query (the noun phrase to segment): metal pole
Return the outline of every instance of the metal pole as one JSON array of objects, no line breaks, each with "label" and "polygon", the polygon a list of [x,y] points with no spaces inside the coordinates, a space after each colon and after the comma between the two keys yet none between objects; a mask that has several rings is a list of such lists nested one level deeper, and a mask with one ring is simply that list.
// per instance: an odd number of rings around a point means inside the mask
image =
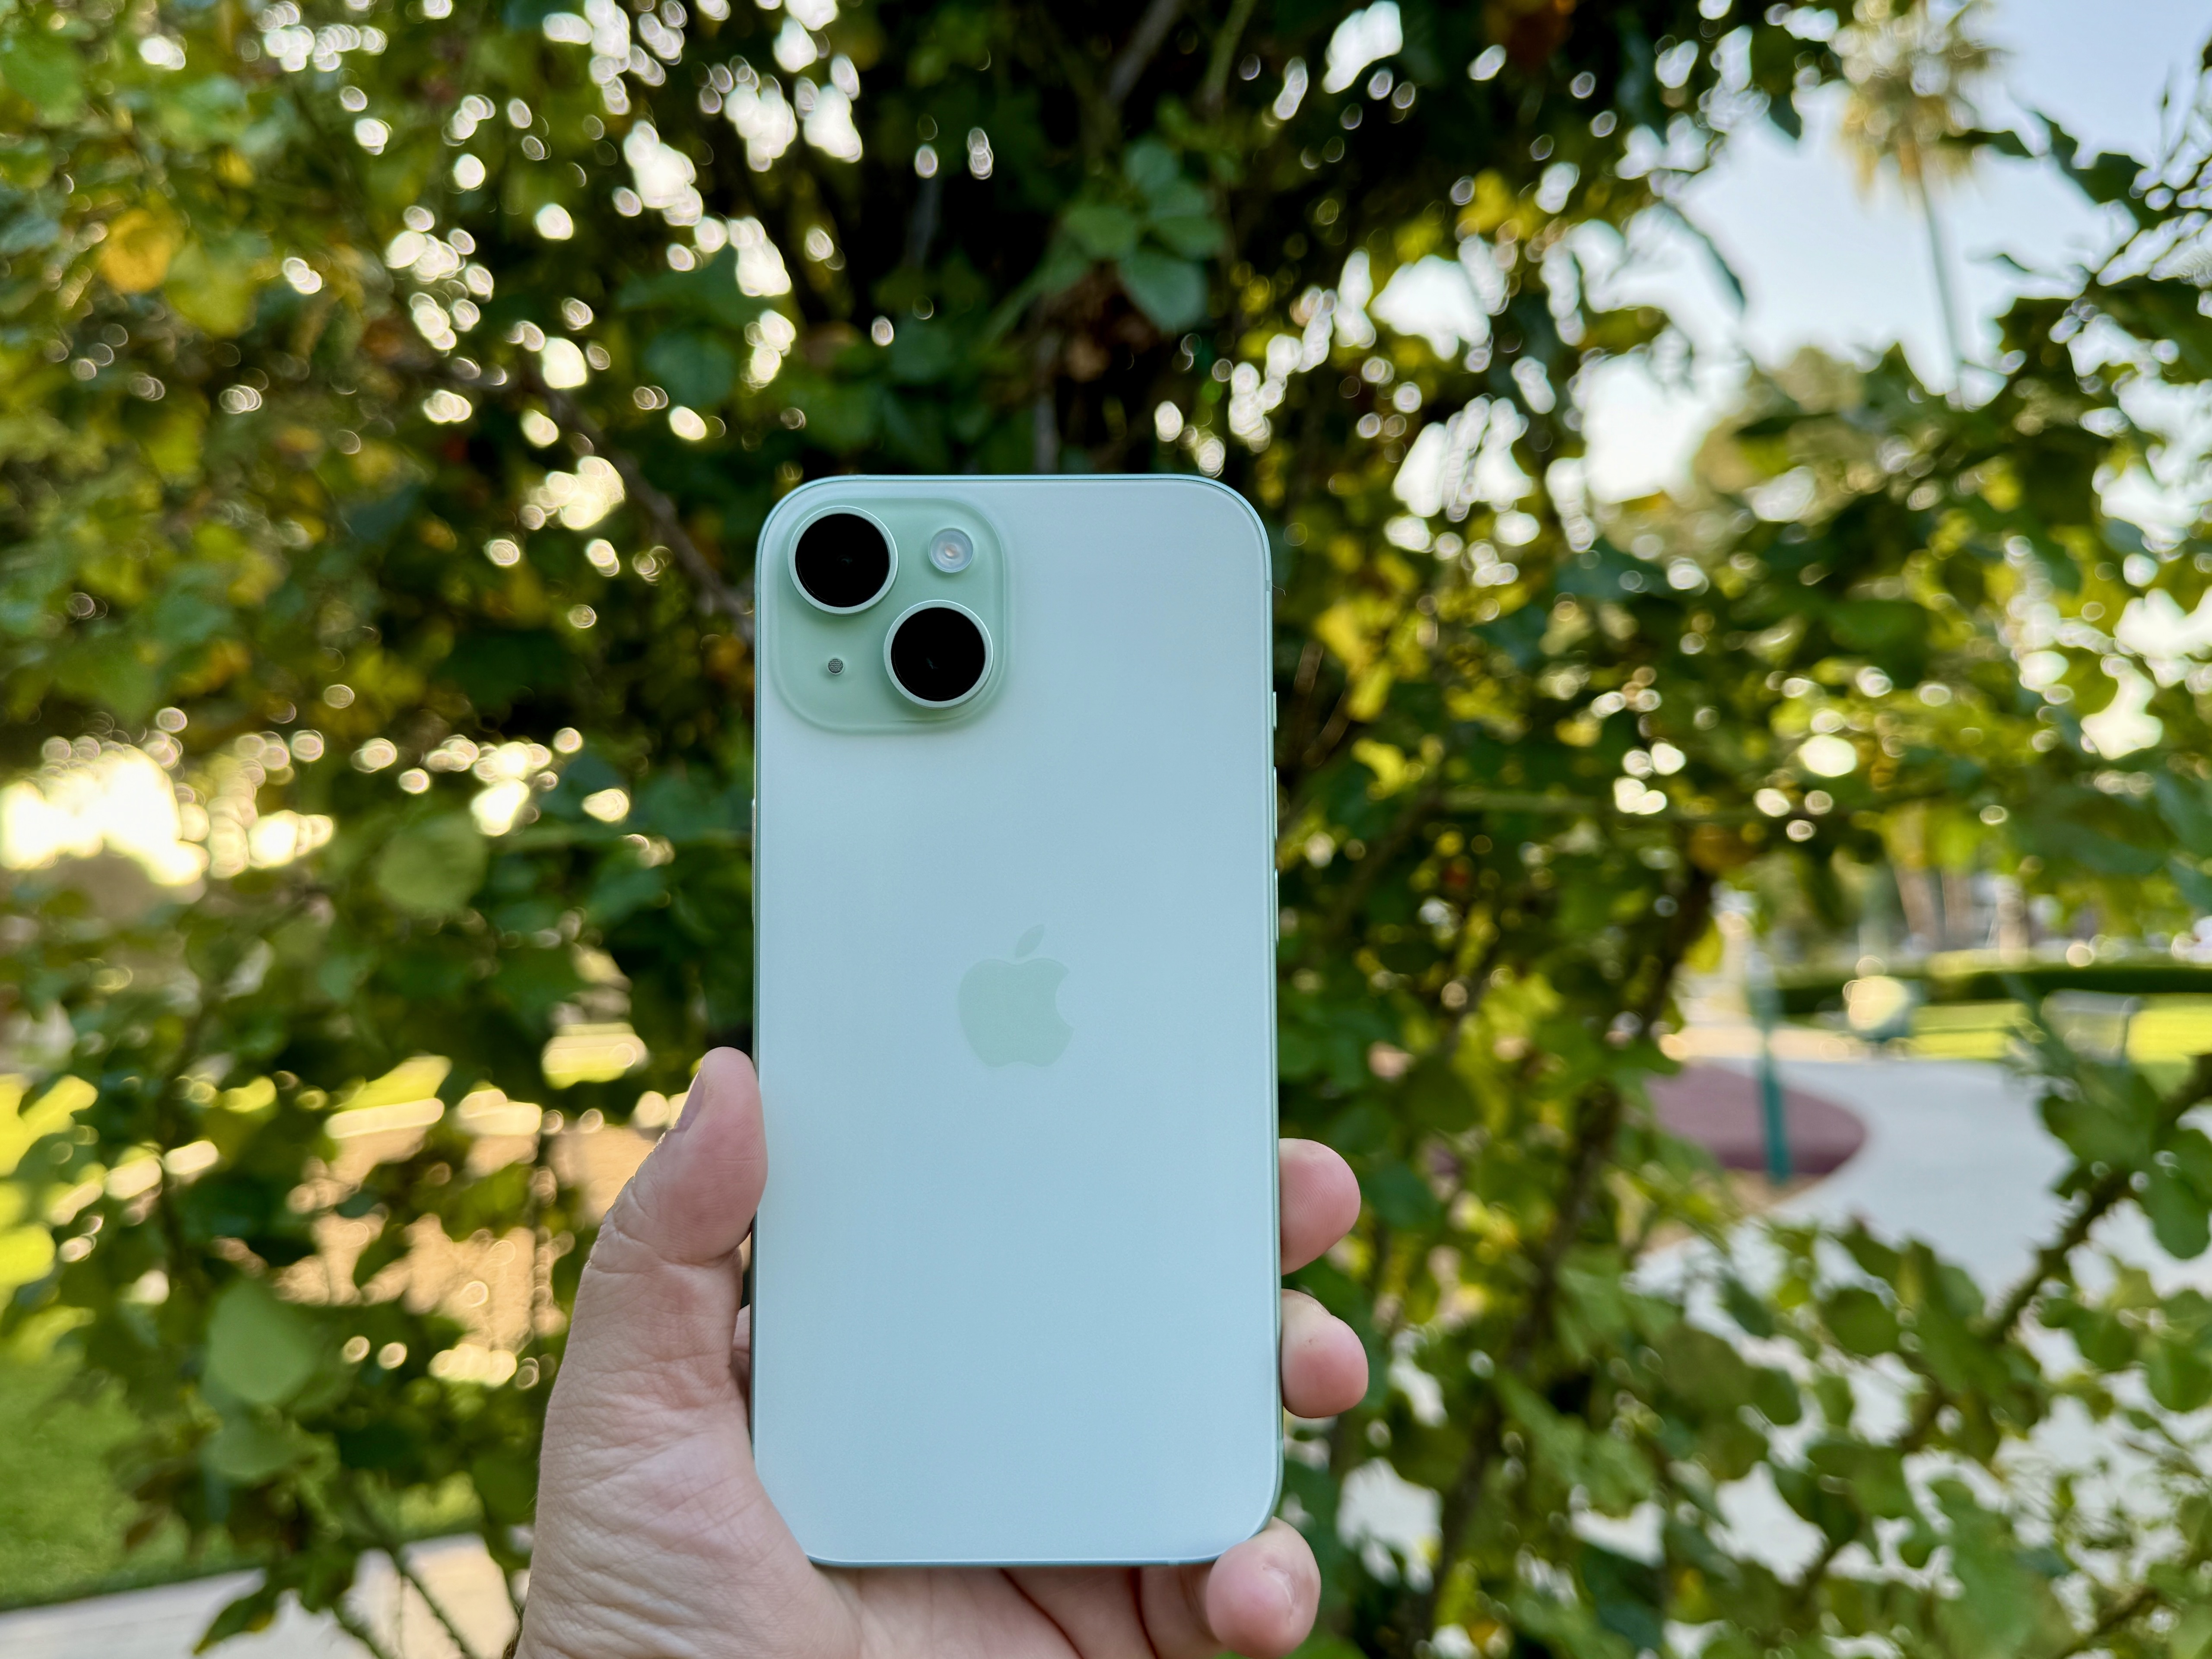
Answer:
[{"label": "metal pole", "polygon": [[1764,951],[1753,945],[1747,967],[1748,1000],[1759,1032],[1759,1079],[1767,1175],[1777,1186],[1788,1182],[1793,1172],[1788,1139],[1784,1096],[1773,1048],[1773,1032],[1780,1014],[1780,1000],[1772,965]]}]

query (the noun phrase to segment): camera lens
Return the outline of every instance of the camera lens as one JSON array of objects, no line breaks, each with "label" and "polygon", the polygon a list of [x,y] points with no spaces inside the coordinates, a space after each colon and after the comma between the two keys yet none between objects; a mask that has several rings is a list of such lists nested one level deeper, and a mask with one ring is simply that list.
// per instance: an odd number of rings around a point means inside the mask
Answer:
[{"label": "camera lens", "polygon": [[859,610],[874,602],[890,586],[895,565],[891,544],[883,531],[867,518],[850,512],[830,512],[814,520],[801,532],[793,558],[793,573],[799,588],[812,603],[825,610],[842,612]]},{"label": "camera lens", "polygon": [[963,701],[979,689],[989,665],[989,644],[984,630],[974,617],[958,606],[939,604],[916,606],[896,623],[886,641],[886,660],[894,682],[908,698],[925,706],[946,707]]}]

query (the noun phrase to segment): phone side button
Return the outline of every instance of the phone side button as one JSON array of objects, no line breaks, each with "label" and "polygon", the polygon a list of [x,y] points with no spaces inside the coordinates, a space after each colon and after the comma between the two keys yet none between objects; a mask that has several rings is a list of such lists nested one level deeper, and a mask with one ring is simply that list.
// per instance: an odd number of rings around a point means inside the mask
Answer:
[{"label": "phone side button", "polygon": [[1271,937],[1279,944],[1281,915],[1279,902],[1279,872],[1271,872],[1270,884],[1271,902],[1270,906],[1271,925]]}]

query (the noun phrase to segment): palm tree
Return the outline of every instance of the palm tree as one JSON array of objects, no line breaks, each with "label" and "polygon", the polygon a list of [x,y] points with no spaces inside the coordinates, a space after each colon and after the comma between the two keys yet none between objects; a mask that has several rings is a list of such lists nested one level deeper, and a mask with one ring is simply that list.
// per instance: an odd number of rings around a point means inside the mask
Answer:
[{"label": "palm tree", "polygon": [[1921,211],[1928,236],[1942,325],[1952,362],[1954,392],[1966,361],[1936,193],[1940,185],[1966,173],[1973,155],[1963,136],[1978,123],[1966,90],[1995,66],[1998,56],[1973,27],[1986,9],[1984,0],[1859,0],[1853,21],[1838,32],[1835,43],[1850,87],[1841,135],[1852,156],[1863,188],[1871,188],[1881,173],[1892,172]]}]

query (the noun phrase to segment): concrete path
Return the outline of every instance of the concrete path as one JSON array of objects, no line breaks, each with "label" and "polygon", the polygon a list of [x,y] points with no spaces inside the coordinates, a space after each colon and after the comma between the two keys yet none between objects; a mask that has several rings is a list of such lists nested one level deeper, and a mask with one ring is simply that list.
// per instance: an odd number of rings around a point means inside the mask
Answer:
[{"label": "concrete path", "polygon": [[[1838,1223],[1859,1216],[1886,1239],[1917,1236],[1966,1269],[1992,1295],[2010,1289],[2032,1262],[2034,1251],[2054,1233],[2063,1206],[2050,1188],[2069,1161],[2062,1146],[2040,1123],[2035,1083],[1982,1061],[1886,1060],[1850,1063],[1785,1062],[1781,1068],[1786,1082],[1850,1107],[1869,1127],[1869,1143],[1850,1163],[1780,1207],[1778,1213]],[[2178,1262],[2158,1248],[2141,1212],[2130,1206],[2093,1232],[2084,1278],[2094,1286],[2101,1278],[2096,1251],[2148,1269],[2161,1291],[2191,1285],[2212,1291],[2212,1254]],[[2202,1123],[2212,1115],[2201,1107],[2188,1121]]]},{"label": "concrete path", "polygon": [[[251,1573],[235,1574],[0,1615],[0,1653],[7,1659],[188,1659],[201,1633],[221,1608],[254,1583]],[[497,1659],[513,1632],[514,1620],[497,1569],[474,1539],[441,1540],[409,1551],[409,1563],[459,1626],[481,1659]],[[352,1604],[396,1659],[458,1659],[455,1645],[421,1601],[380,1557],[365,1561]],[[363,1650],[328,1616],[308,1615],[289,1601],[282,1616],[266,1631],[234,1638],[216,1650],[226,1659],[362,1659]]]},{"label": "concrete path", "polygon": [[1884,1238],[1920,1237],[1970,1272],[1987,1291],[2010,1285],[2027,1267],[2061,1207],[2048,1188],[2066,1164],[2063,1150],[2039,1123],[2033,1086],[1995,1065],[1962,1061],[1882,1060],[1853,1062],[1783,1062],[1784,1082],[1850,1108],[1868,1128],[1867,1145],[1836,1173],[1778,1207],[1779,1215],[1841,1224],[1857,1217]]}]

